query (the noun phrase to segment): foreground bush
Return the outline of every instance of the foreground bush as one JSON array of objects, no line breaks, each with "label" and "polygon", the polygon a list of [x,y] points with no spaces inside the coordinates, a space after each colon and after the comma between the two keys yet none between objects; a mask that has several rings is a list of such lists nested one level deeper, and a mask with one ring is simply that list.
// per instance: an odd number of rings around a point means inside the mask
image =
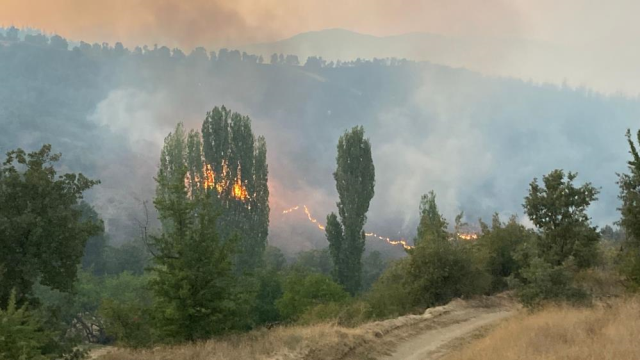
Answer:
[{"label": "foreground bush", "polygon": [[522,304],[528,307],[537,307],[548,301],[556,302],[561,301],[566,301],[572,303],[583,303],[587,301],[589,296],[585,291],[579,288],[574,285],[574,272],[566,265],[558,266],[554,266],[539,258],[531,259],[530,266],[521,270],[521,279],[512,279],[511,286],[516,290],[516,294],[522,303]]},{"label": "foreground bush", "polygon": [[28,309],[26,305],[18,308],[16,304],[15,290],[10,296],[6,310],[0,309],[0,359],[5,360],[39,360],[58,359],[65,354],[65,351],[59,347],[55,340],[55,334],[45,328],[43,321],[33,312]]},{"label": "foreground bush", "polygon": [[276,305],[284,320],[296,321],[304,312],[318,305],[334,302],[341,302],[346,300],[349,296],[347,292],[339,285],[326,276],[319,274],[292,273],[285,281],[283,286],[284,292],[282,298],[276,301]]}]

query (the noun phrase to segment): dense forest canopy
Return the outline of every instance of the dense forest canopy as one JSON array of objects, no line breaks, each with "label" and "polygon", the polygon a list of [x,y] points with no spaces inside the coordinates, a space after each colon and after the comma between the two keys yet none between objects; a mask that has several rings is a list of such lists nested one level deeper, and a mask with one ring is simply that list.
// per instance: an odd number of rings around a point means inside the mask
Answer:
[{"label": "dense forest canopy", "polygon": [[[157,161],[163,139],[181,120],[187,129],[199,129],[203,115],[215,105],[224,104],[252,118],[255,133],[264,135],[269,145],[271,207],[270,242],[292,252],[327,245],[322,233],[308,224],[300,213],[293,218],[279,216],[283,209],[306,203],[318,219],[331,210],[338,198],[331,176],[335,166],[335,141],[347,127],[364,125],[370,138],[376,169],[376,196],[371,203],[366,230],[395,237],[412,238],[418,221],[416,199],[429,188],[437,191],[443,213],[450,218],[463,209],[469,222],[481,217],[488,219],[495,211],[522,214],[521,202],[531,178],[558,168],[572,169],[601,189],[599,200],[588,210],[598,225],[616,221],[616,172],[624,171],[625,144],[618,140],[640,115],[640,102],[635,99],[605,96],[586,90],[535,84],[511,79],[487,77],[466,70],[394,59],[328,63],[319,58],[299,59],[284,55],[269,59],[224,49],[213,52],[199,47],[189,53],[161,46],[125,48],[121,45],[72,43],[57,36],[49,38],[32,33],[16,34],[4,30],[0,39],[0,152],[16,148],[35,149],[48,142],[65,155],[61,162],[103,183],[86,195],[105,222],[105,228],[114,242],[121,242],[138,234],[138,220],[143,216],[141,201],[153,199]],[[381,248],[383,243],[368,242],[371,246]]]}]

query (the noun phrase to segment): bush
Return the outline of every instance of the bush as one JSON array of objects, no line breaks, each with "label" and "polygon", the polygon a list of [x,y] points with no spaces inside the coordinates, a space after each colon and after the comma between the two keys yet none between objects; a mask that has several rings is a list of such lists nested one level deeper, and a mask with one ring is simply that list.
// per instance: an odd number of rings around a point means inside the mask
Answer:
[{"label": "bush", "polygon": [[537,257],[530,260],[529,266],[521,270],[521,279],[510,278],[510,285],[516,290],[516,294],[525,307],[538,307],[544,303],[549,302],[567,301],[576,304],[588,302],[588,294],[583,290],[573,285],[573,279],[574,273],[569,265],[554,266],[540,258]]},{"label": "bush", "polygon": [[410,257],[405,280],[413,306],[420,308],[425,308],[445,303],[457,297],[463,297],[487,293],[491,284],[491,277],[478,266],[472,255],[470,247],[463,244],[458,244],[447,241],[423,241],[416,247]]},{"label": "bush", "polygon": [[478,253],[479,257],[483,263],[483,268],[492,276],[491,291],[493,293],[504,290],[508,287],[507,278],[520,270],[521,264],[514,255],[517,248],[526,242],[530,242],[535,239],[535,234],[518,223],[515,217],[511,217],[507,223],[503,224],[500,220],[499,216],[495,214],[492,220],[492,225],[491,229],[485,224],[481,222],[481,226],[483,230],[481,235],[477,241]]},{"label": "bush", "polygon": [[377,319],[381,319],[395,317],[408,313],[412,308],[412,302],[408,295],[408,290],[405,284],[405,277],[408,271],[409,262],[409,258],[404,258],[391,263],[373,285],[369,293],[364,295],[371,308],[371,316]]},{"label": "bush", "polygon": [[333,302],[340,302],[346,300],[349,296],[347,292],[339,285],[334,282],[328,277],[321,274],[313,273],[314,274],[294,273],[287,277],[284,283],[283,290],[283,296],[275,302],[280,313],[285,320],[295,321],[304,313],[309,309],[318,305]]},{"label": "bush", "polygon": [[100,317],[103,319],[106,333],[111,339],[115,339],[118,345],[135,348],[148,346],[154,343],[157,338],[152,320],[152,313],[151,308],[147,305],[136,303],[122,303],[111,299],[107,299],[102,302],[99,311]]}]

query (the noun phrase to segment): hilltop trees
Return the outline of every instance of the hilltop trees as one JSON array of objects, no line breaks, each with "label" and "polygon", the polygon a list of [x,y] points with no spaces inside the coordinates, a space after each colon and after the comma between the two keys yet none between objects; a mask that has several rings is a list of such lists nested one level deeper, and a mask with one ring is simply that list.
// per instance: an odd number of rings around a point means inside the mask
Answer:
[{"label": "hilltop trees", "polygon": [[370,202],[374,195],[375,173],[369,140],[364,137],[364,128],[355,126],[351,131],[347,132],[340,137],[337,148],[337,167],[334,176],[339,197],[338,210],[340,222],[334,212],[327,216],[326,234],[334,264],[334,277],[350,294],[355,294],[361,286],[361,259],[365,245],[365,234],[363,230]]},{"label": "hilltop trees", "polygon": [[40,150],[28,153],[21,149],[10,151],[0,169],[0,250],[0,308],[6,307],[11,291],[15,290],[16,301],[19,306],[30,300],[33,285],[37,282],[62,291],[70,290],[76,277],[77,267],[81,260],[87,239],[102,232],[102,225],[100,221],[82,220],[82,209],[78,206],[84,192],[99,183],[80,174],[67,173],[58,176],[54,165],[60,158],[61,154],[51,154],[51,145],[44,145]]}]

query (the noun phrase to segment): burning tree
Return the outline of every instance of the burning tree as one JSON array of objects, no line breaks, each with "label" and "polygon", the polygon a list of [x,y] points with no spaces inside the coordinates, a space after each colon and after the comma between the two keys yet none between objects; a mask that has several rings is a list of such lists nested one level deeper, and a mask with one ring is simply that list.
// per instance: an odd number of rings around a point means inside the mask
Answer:
[{"label": "burning tree", "polygon": [[355,126],[351,131],[344,134],[340,137],[337,149],[337,168],[334,174],[336,185],[340,200],[337,204],[340,221],[334,212],[327,216],[326,234],[331,254],[334,261],[334,278],[352,294],[359,290],[361,283],[361,259],[365,246],[365,233],[363,229],[367,219],[366,214],[374,194],[375,176],[375,170],[371,154],[371,148],[369,140],[364,137],[364,128]]},{"label": "burning tree", "polygon": [[[223,238],[228,238],[234,234],[239,234],[238,253],[236,261],[236,268],[241,271],[254,269],[260,263],[268,235],[269,211],[268,169],[266,161],[266,143],[263,137],[256,138],[252,131],[250,118],[230,111],[223,106],[209,111],[203,123],[201,132],[191,130],[187,135],[181,123],[177,127],[175,132],[167,137],[162,152],[158,180],[166,180],[176,176],[183,178],[186,190],[185,196],[191,200],[206,193],[213,193],[213,198],[221,212],[218,222],[218,231]],[[157,196],[165,196],[166,190],[159,181]],[[179,171],[182,167],[186,168],[186,176]]]}]

